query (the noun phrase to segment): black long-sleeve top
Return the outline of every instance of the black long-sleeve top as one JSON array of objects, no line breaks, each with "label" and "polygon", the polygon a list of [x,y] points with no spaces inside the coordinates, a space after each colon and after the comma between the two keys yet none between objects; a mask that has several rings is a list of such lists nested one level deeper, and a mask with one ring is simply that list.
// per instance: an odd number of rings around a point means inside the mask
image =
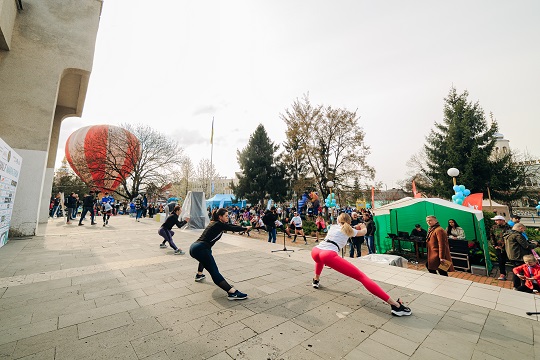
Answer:
[{"label": "black long-sleeve top", "polygon": [[162,225],[162,227],[167,229],[168,230],[172,230],[173,226],[175,225],[179,228],[183,227],[187,222],[186,220],[179,221],[178,215],[176,213],[172,213],[166,220]]},{"label": "black long-sleeve top", "polygon": [[212,221],[205,229],[201,235],[197,242],[203,242],[207,244],[211,247],[220,239],[224,231],[232,231],[234,232],[247,231],[247,228],[245,227],[238,226],[227,223],[223,223],[220,221]]},{"label": "black long-sleeve top", "polygon": [[95,202],[95,197],[92,195],[88,195],[83,198],[83,207],[93,207]]}]

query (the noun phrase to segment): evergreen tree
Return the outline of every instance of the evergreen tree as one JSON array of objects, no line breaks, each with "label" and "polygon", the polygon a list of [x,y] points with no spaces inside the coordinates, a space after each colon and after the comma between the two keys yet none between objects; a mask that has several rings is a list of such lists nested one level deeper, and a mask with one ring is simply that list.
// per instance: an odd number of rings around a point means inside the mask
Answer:
[{"label": "evergreen tree", "polygon": [[285,177],[285,168],[278,160],[276,153],[279,147],[270,140],[263,125],[259,124],[255,131],[250,137],[248,144],[242,151],[238,150],[237,155],[238,162],[242,171],[242,176],[237,176],[239,181],[238,185],[231,184],[232,189],[234,194],[237,199],[244,199],[253,204],[257,203],[262,205],[268,197],[278,202],[283,200],[287,190],[287,180]]},{"label": "evergreen tree", "polygon": [[[421,172],[429,181],[417,183],[418,187],[429,194],[449,198],[453,195],[452,182],[447,173],[448,168],[456,167],[461,171],[457,182],[466,186],[473,193],[482,192],[487,196],[487,188],[491,183],[491,188],[496,193],[501,193],[507,191],[519,181],[517,172],[512,170],[513,166],[511,156],[503,157],[493,157],[493,151],[496,140],[494,136],[498,129],[496,121],[492,118],[492,124],[488,125],[482,109],[478,103],[472,103],[467,100],[468,91],[458,94],[455,88],[451,89],[444,101],[444,118],[442,123],[435,123],[435,129],[431,131],[427,138],[427,142],[424,147],[426,158],[425,165]],[[498,175],[503,169],[505,174],[504,178]]]}]

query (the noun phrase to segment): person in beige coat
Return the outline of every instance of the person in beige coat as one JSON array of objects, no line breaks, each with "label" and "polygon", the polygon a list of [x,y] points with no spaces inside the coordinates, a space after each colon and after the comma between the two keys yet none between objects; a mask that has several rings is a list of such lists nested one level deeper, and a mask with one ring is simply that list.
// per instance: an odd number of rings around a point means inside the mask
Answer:
[{"label": "person in beige coat", "polygon": [[[426,221],[429,227],[426,244],[428,257],[426,267],[430,273],[438,273],[443,276],[448,276],[448,272],[455,272],[452,262],[448,240],[448,237],[446,232],[440,225],[436,217],[432,215],[426,217]],[[439,269],[440,264],[448,264],[450,265],[447,271]]]}]

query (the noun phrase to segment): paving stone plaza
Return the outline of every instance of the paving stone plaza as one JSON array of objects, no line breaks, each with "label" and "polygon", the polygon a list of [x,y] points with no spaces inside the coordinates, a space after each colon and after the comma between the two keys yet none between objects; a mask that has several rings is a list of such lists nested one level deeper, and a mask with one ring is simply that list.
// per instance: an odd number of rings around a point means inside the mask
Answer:
[{"label": "paving stone plaza", "polygon": [[[22,240],[12,240],[0,250],[0,359],[209,359],[218,360],[241,359],[447,359],[499,359],[540,358],[540,324],[536,316],[526,316],[525,311],[540,311],[540,302],[532,295],[455,278],[445,278],[424,272],[370,263],[356,259],[350,260],[376,281],[393,297],[403,299],[413,312],[412,317],[391,317],[389,306],[367,292],[359,283],[327,268],[323,271],[320,290],[311,287],[313,265],[308,248],[296,247],[294,253],[277,252],[283,245],[227,234],[214,246],[213,252],[221,272],[230,283],[250,296],[245,301],[228,301],[226,294],[208,278],[202,282],[193,282],[198,263],[188,255],[174,256],[171,248],[159,249],[158,223],[149,218],[137,223],[133,218],[118,216],[111,218],[109,227],[91,226],[64,225],[61,219],[50,220],[44,235]],[[202,231],[177,231],[174,237],[177,245],[186,251]]]}]

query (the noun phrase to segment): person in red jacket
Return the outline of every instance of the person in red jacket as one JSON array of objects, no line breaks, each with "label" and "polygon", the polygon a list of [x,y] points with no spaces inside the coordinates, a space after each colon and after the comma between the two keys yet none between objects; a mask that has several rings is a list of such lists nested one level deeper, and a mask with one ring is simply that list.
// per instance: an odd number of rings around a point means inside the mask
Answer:
[{"label": "person in red jacket", "polygon": [[513,268],[513,272],[521,281],[521,286],[515,287],[515,291],[516,290],[529,293],[537,293],[540,289],[539,280],[540,282],[540,266],[536,259],[533,255],[525,255],[523,258],[524,264]]}]

